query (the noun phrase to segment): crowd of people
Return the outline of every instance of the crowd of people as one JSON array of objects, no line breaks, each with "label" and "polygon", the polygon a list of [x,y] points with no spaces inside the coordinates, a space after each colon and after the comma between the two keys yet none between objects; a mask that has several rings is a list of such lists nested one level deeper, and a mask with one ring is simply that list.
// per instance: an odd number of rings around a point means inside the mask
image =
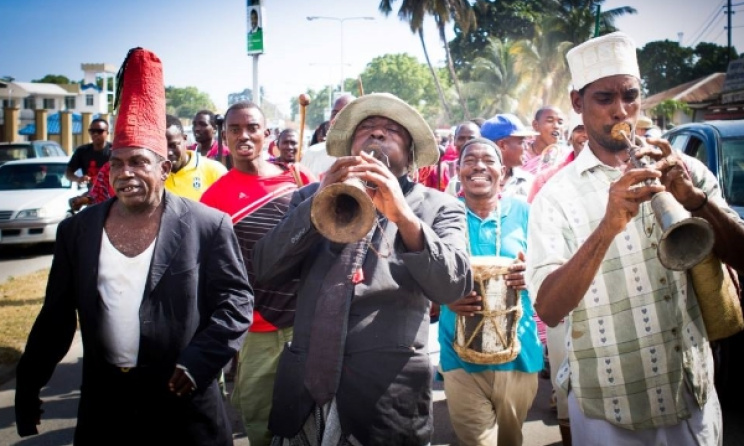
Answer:
[{"label": "crowd of people", "polygon": [[[43,411],[40,394],[79,328],[84,342],[83,377],[75,445],[110,443],[112,434],[124,444],[233,444],[225,403],[239,411],[251,445],[428,445],[433,430],[432,385],[442,380],[453,430],[462,445],[522,445],[526,416],[536,397],[540,371],[549,377],[563,445],[640,444],[721,445],[723,420],[714,380],[713,359],[695,288],[687,271],[667,270],[655,253],[662,233],[649,202],[656,193],[668,192],[692,215],[710,223],[715,239],[713,251],[724,263],[743,271],[744,223],[725,201],[713,175],[700,161],[673,151],[641,114],[641,87],[635,44],[626,34],[614,33],[579,44],[566,55],[572,78],[571,105],[578,120],[568,125],[570,113],[547,104],[535,112],[530,128],[509,112],[461,123],[443,145],[414,107],[387,92],[337,98],[329,121],[316,128],[311,146],[302,151],[297,129],[283,129],[273,140],[261,107],[249,101],[232,104],[218,123],[213,111],[201,110],[193,118],[195,145],[187,147],[181,120],[166,114],[161,63],[155,54],[142,48],[131,49],[120,71],[114,141],[107,143],[108,122],[94,120],[89,129],[93,143],[77,148],[67,172],[71,180],[91,183],[91,191],[74,204],[83,211],[61,223],[45,300],[17,368],[16,419],[19,436],[36,435]],[[320,223],[324,219],[356,226],[359,213],[349,215],[348,206],[374,209],[359,240],[341,241]],[[436,364],[430,359],[429,330],[437,330],[442,359]],[[235,389],[226,399],[220,381],[231,363]],[[641,167],[629,157],[629,148],[650,161]],[[320,208],[320,197],[333,196],[335,209]],[[617,125],[625,126],[627,138],[617,137]]]}]

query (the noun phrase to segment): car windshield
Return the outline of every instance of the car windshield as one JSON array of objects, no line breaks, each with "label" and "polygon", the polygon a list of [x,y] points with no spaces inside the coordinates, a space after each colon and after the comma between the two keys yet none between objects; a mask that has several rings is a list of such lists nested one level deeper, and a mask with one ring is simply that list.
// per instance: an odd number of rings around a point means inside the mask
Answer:
[{"label": "car windshield", "polygon": [[65,177],[66,164],[58,163],[40,163],[36,164],[6,164],[0,167],[0,190],[52,189],[70,188],[71,184]]},{"label": "car windshield", "polygon": [[744,139],[723,140],[723,149],[721,155],[723,162],[723,166],[722,173],[724,177],[724,195],[729,205],[738,206],[744,206]]},{"label": "car windshield", "polygon": [[29,152],[33,149],[30,145],[27,144],[23,145],[0,145],[0,163],[15,160],[26,159],[33,156],[33,154]]}]

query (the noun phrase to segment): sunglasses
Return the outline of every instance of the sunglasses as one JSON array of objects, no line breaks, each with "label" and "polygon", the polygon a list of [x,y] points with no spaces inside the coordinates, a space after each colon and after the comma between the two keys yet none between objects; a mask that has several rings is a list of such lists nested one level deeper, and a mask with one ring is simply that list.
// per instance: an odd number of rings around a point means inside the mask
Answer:
[{"label": "sunglasses", "polygon": [[88,133],[93,134],[101,134],[107,130],[103,129],[88,129]]}]

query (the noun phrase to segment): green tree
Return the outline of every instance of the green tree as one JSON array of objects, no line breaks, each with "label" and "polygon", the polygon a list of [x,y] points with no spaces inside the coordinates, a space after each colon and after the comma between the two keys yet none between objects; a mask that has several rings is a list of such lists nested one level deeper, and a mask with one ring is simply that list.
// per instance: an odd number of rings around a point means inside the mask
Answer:
[{"label": "green tree", "polygon": [[642,78],[643,87],[649,96],[676,86],[694,79],[693,66],[693,49],[680,46],[678,42],[665,40],[650,42],[637,51],[639,66]]},{"label": "green tree", "polygon": [[188,87],[182,88],[170,86],[165,87],[166,103],[166,107],[167,113],[172,114],[180,118],[192,119],[198,110],[205,109],[214,111],[216,108],[208,94],[200,91],[195,87]]},{"label": "green tree", "polygon": [[48,74],[41,78],[42,79],[31,80],[32,83],[48,83],[62,85],[72,84],[76,82],[71,81],[67,76],[61,75]]},{"label": "green tree", "polygon": [[455,37],[449,44],[454,65],[459,71],[460,77],[465,81],[469,81],[474,60],[482,55],[492,37],[501,40],[506,39],[513,41],[532,38],[534,30],[533,24],[544,10],[543,3],[532,0],[478,0],[473,7],[475,27],[465,32],[455,25]]},{"label": "green tree", "polygon": [[714,73],[727,71],[729,59],[734,61],[737,57],[736,47],[732,47],[730,53],[727,46],[720,46],[714,43],[702,42],[695,47],[693,52],[695,63],[693,70],[692,79],[700,78]]},{"label": "green tree", "polygon": [[[408,54],[387,54],[375,58],[367,65],[361,76],[363,82],[365,93],[388,92],[397,96],[421,112],[430,122],[437,119],[439,108],[437,104],[437,89],[426,64],[421,63],[414,57]],[[437,74],[437,79],[441,82],[443,81]]]},{"label": "green tree", "polygon": [[[443,108],[449,120],[452,120],[452,114],[448,104],[439,78],[434,67],[431,62],[425,42],[424,38],[423,21],[426,11],[424,4],[424,0],[403,0],[397,16],[402,20],[408,22],[413,33],[418,34],[429,70]],[[381,0],[380,4],[378,9],[386,15],[389,15],[392,11],[392,4],[394,0]]]},{"label": "green tree", "polygon": [[692,110],[686,103],[678,100],[670,99],[662,101],[651,109],[650,112],[656,116],[662,118],[662,128],[666,129],[668,123],[673,123],[672,121],[676,112],[681,111],[681,112],[689,115]]},{"label": "green tree", "polygon": [[636,14],[637,10],[631,7],[625,6],[604,10],[601,7],[605,0],[550,0],[546,5],[545,17],[552,24],[547,27],[554,33],[559,34],[554,39],[572,42],[577,45],[593,37],[596,23],[596,5],[600,5],[599,34],[604,35],[618,30],[614,24],[616,19],[627,14]]},{"label": "green tree", "polygon": [[[516,42],[511,50],[516,59],[516,71],[520,73],[532,73],[529,89],[530,93],[526,98],[531,104],[527,110],[536,110],[542,106],[551,105],[567,111],[570,106],[568,87],[570,76],[565,57],[566,52],[573,46],[573,42],[556,40],[563,37],[560,33],[546,31],[542,25],[536,23],[534,37],[530,40],[524,39]],[[551,20],[546,18],[541,21],[546,27],[551,25]]]},{"label": "green tree", "polygon": [[481,117],[490,117],[497,113],[515,113],[524,118],[530,114],[529,101],[521,101],[532,79],[532,75],[529,71],[520,72],[515,49],[516,43],[509,39],[501,39],[491,38],[481,56],[476,58],[473,62],[471,81],[464,85],[464,89],[468,97],[476,101],[478,109],[482,111]]},{"label": "green tree", "polygon": [[[449,72],[464,114],[466,118],[470,120],[470,114],[460,90],[460,84],[451,55],[445,32],[446,25],[451,21],[455,21],[463,32],[467,32],[474,24],[475,16],[468,1],[464,0],[402,0],[398,15],[401,20],[407,21],[412,32],[419,34],[425,53],[426,49],[423,39],[423,19],[428,15],[432,16],[436,23],[440,40],[445,50],[447,64]],[[380,10],[386,14],[390,14],[392,0],[381,0]],[[427,62],[434,79],[438,83],[437,76],[426,53]],[[445,107],[444,95],[440,88],[440,99]]]},{"label": "green tree", "polygon": [[[325,115],[325,110],[332,107],[331,101],[333,92],[331,86],[327,86],[322,89],[317,91],[310,89],[305,92],[310,99],[310,104],[306,106],[305,115],[305,124],[308,129],[315,129],[319,125],[326,120]],[[290,105],[292,120],[300,122],[300,106],[298,97],[293,97],[290,101]]]}]

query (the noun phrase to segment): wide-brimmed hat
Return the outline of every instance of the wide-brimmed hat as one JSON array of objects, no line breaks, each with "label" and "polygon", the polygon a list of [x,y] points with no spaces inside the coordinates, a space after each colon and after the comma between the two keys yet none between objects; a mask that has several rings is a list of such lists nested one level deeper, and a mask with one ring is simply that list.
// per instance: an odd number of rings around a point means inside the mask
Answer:
[{"label": "wide-brimmed hat", "polygon": [[436,164],[439,158],[439,152],[434,134],[429,126],[418,111],[394,95],[387,93],[376,93],[365,95],[352,101],[339,112],[328,131],[326,142],[326,150],[329,155],[336,157],[350,156],[354,133],[360,122],[369,117],[380,116],[393,120],[405,128],[411,136],[414,161],[417,167],[427,166]]},{"label": "wide-brimmed hat", "polygon": [[498,114],[485,121],[481,128],[481,136],[494,142],[511,136],[524,137],[535,136],[540,133],[529,129],[524,126],[517,116],[510,114]]},{"label": "wide-brimmed hat", "polygon": [[636,123],[636,128],[639,129],[649,129],[655,126],[651,118],[644,116],[639,116]]}]

